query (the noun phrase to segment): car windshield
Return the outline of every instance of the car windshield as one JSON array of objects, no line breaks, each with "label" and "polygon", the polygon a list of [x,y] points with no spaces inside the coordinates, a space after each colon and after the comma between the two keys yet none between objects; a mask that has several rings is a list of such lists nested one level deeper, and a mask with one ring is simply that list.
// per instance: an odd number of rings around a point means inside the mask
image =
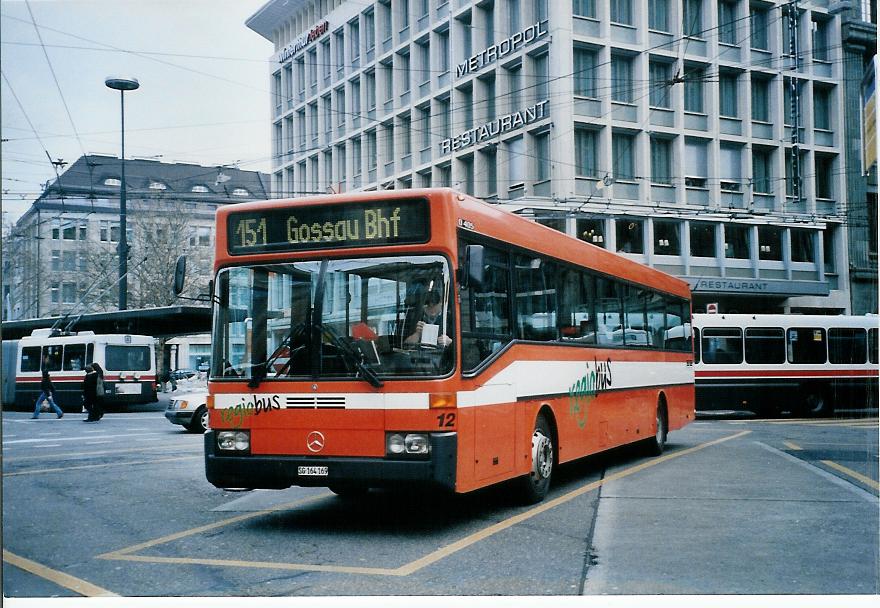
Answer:
[{"label": "car windshield", "polygon": [[360,378],[380,387],[382,378],[444,376],[453,370],[454,358],[450,273],[447,261],[439,255],[304,261],[280,264],[228,268],[218,273],[214,317],[214,353],[211,378],[248,378],[252,384],[261,380],[319,378]]}]

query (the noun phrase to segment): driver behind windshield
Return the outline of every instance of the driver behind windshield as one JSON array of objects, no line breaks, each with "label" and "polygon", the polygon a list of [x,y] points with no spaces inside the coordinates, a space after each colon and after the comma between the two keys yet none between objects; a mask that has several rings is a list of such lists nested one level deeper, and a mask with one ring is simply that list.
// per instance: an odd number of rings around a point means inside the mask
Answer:
[{"label": "driver behind windshield", "polygon": [[[430,288],[426,295],[420,313],[417,312],[413,319],[409,320],[408,327],[412,327],[411,331],[405,336],[404,343],[408,345],[426,345],[446,347],[452,343],[451,338],[441,332],[443,308],[443,301],[442,294],[439,288]],[[415,320],[415,327],[411,326]]]}]

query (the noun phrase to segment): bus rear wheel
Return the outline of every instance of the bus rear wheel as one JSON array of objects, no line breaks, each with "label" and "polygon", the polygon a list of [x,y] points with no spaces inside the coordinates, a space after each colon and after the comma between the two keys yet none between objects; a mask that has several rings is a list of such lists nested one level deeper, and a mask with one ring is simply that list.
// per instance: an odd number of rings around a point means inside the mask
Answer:
[{"label": "bus rear wheel", "polygon": [[545,416],[542,414],[537,417],[531,441],[531,469],[528,475],[520,479],[523,500],[528,504],[532,504],[542,501],[548,493],[554,464],[554,453],[553,436],[551,427]]},{"label": "bus rear wheel", "polygon": [[661,399],[657,405],[656,414],[656,420],[655,433],[653,437],[646,440],[645,446],[647,455],[657,456],[663,453],[666,443],[668,432],[668,417],[665,402]]},{"label": "bus rear wheel", "polygon": [[821,386],[807,387],[802,395],[801,410],[803,415],[811,417],[817,417],[828,416],[833,413],[833,407],[828,392]]}]

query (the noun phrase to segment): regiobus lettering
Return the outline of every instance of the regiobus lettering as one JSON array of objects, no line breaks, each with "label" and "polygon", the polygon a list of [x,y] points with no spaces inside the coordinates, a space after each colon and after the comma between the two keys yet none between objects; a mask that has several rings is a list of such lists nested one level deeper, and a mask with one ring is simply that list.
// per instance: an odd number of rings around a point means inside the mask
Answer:
[{"label": "regiobus lettering", "polygon": [[569,411],[581,429],[585,427],[587,419],[587,405],[595,398],[599,392],[612,387],[611,360],[609,357],[605,362],[599,362],[594,358],[594,366],[591,370],[589,360],[586,364],[586,373],[576,382],[572,385],[569,391],[570,406]]}]

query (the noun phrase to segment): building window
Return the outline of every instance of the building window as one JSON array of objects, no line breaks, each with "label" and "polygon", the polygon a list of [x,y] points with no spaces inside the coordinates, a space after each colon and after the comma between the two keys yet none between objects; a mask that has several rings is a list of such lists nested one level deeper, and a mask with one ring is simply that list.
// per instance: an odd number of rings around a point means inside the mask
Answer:
[{"label": "building window", "polygon": [[682,32],[686,36],[701,38],[703,34],[702,19],[702,0],[682,0]]},{"label": "building window", "polygon": [[74,282],[63,282],[61,285],[61,290],[62,304],[76,304],[77,300],[77,284]]},{"label": "building window", "polygon": [[811,24],[812,44],[812,52],[814,60],[826,62],[829,61],[829,52],[828,54],[829,45],[828,41],[830,32],[829,21],[822,19],[818,19],[814,17]]},{"label": "building window", "polygon": [[521,24],[520,17],[521,9],[520,4],[520,0],[507,0],[508,30],[508,34],[512,36],[514,34],[520,31]]},{"label": "building window", "polygon": [[643,235],[643,221],[632,218],[620,218],[615,221],[616,229],[616,237],[617,251],[624,253],[642,254],[644,252]]},{"label": "building window", "polygon": [[752,186],[753,192],[761,194],[773,194],[772,150],[759,149],[753,148],[752,155]]},{"label": "building window", "polygon": [[534,136],[535,147],[536,179],[539,182],[549,180],[551,176],[550,155],[550,143],[549,132],[544,132]]},{"label": "building window", "polygon": [[665,220],[656,220],[653,222],[654,238],[655,242],[654,253],[660,255],[680,255],[681,251],[680,240],[680,232],[681,222]]},{"label": "building window", "polygon": [[685,143],[685,184],[687,187],[700,188],[706,188],[708,175],[708,147],[706,141],[692,138],[686,138]]},{"label": "building window", "polygon": [[783,229],[775,226],[758,226],[759,253],[760,260],[782,261],[782,239]]},{"label": "building window", "polygon": [[664,32],[669,32],[668,17],[669,10],[668,7],[669,0],[648,0],[649,20],[649,29]]},{"label": "building window", "polygon": [[521,106],[521,93],[522,89],[521,82],[521,65],[518,64],[507,68],[508,80],[508,89],[510,101],[510,106],[511,111],[517,111]]},{"label": "building window", "polygon": [[768,9],[752,6],[750,8],[750,40],[751,48],[761,50],[769,50],[768,32]]},{"label": "building window", "polygon": [[737,74],[728,72],[721,72],[719,75],[719,109],[721,117],[738,118],[738,99]]},{"label": "building window", "polygon": [[634,160],[635,156],[635,146],[636,140],[635,135],[616,132],[612,134],[612,149],[613,175],[616,180],[635,180]]},{"label": "building window", "polygon": [[357,19],[349,24],[349,41],[351,62],[354,68],[358,66],[360,55],[360,35],[359,24]]},{"label": "building window", "polygon": [[670,63],[659,61],[650,61],[649,68],[650,104],[653,107],[669,109],[671,106],[670,94],[671,90],[671,70],[672,66]]},{"label": "building window", "polygon": [[738,224],[725,224],[725,257],[731,259],[750,259],[750,241],[751,227]]},{"label": "building window", "polygon": [[817,198],[830,199],[834,199],[833,182],[833,174],[834,156],[815,154],[815,192]]},{"label": "building window", "polygon": [[[792,102],[792,79],[785,77],[783,84],[783,100],[784,124],[787,126],[793,126],[794,120]],[[796,81],[798,101],[798,113],[803,116],[803,108],[800,104],[803,93],[803,81]]]},{"label": "building window", "polygon": [[827,130],[831,130],[831,101],[832,89],[820,86],[814,84],[814,126],[816,129]]},{"label": "building window", "polygon": [[99,225],[99,233],[100,241],[105,242],[118,242],[119,238],[119,222],[112,222],[108,220],[100,220]]},{"label": "building window", "polygon": [[604,238],[605,222],[603,219],[577,219],[576,224],[577,235],[579,239],[604,248],[605,244]]},{"label": "building window", "polygon": [[610,0],[610,17],[612,22],[622,24],[629,25],[633,25],[632,16],[632,0]]},{"label": "building window", "polygon": [[369,10],[363,14],[364,24],[364,32],[365,48],[368,53],[375,49],[375,16],[373,11]]},{"label": "building window", "polygon": [[52,282],[50,285],[50,299],[53,304],[60,304],[61,299],[60,294],[60,282]]},{"label": "building window", "polygon": [[761,77],[756,74],[752,74],[751,81],[752,121],[769,122],[770,115],[769,90],[769,85],[770,81],[766,78]]},{"label": "building window", "polygon": [[722,0],[718,2],[718,24],[719,42],[730,45],[737,45],[737,38],[736,33],[737,29],[736,8],[736,2]]},{"label": "building window", "polygon": [[741,190],[742,174],[742,146],[737,144],[726,144],[722,143],[720,147],[720,170],[721,174],[720,187],[722,191],[731,192],[738,192]]},{"label": "building window", "polygon": [[441,75],[449,72],[450,67],[449,58],[449,34],[448,30],[446,30],[437,34],[439,50],[437,54],[439,62],[438,67]]},{"label": "building window", "polygon": [[52,250],[51,255],[51,271],[61,271],[61,250]]},{"label": "building window", "polygon": [[596,70],[597,54],[595,50],[579,46],[574,46],[574,95],[593,98],[597,97],[596,86]]},{"label": "building window", "polygon": [[595,18],[596,16],[595,0],[573,0],[572,5],[573,16]]},{"label": "building window", "polygon": [[234,188],[231,193],[232,196],[241,197],[246,197],[250,196],[250,194],[248,190],[244,188]]},{"label": "building window", "polygon": [[651,137],[650,141],[651,151],[651,182],[655,184],[672,185],[672,140],[658,137]]},{"label": "building window", "polygon": [[[875,256],[878,254],[878,200],[877,193],[869,193],[867,195],[867,208],[868,230],[868,249],[869,253]],[[827,263],[827,253],[826,255],[826,265]]]},{"label": "building window", "polygon": [[686,67],[684,78],[684,108],[686,112],[700,113],[704,113],[704,82],[706,78],[705,68],[698,66]]},{"label": "building window", "polygon": [[[836,274],[835,251],[834,245],[835,239],[835,231],[832,225],[826,225],[826,229],[822,233],[822,240],[824,264],[824,272],[827,274]],[[875,247],[874,251],[876,252],[876,237],[877,225],[875,220],[873,227],[873,231],[875,242]],[[875,211],[875,219],[876,217],[876,209]],[[875,202],[876,205],[876,197]]]},{"label": "building window", "polygon": [[62,270],[67,271],[76,271],[77,267],[77,252],[73,251],[62,251]]},{"label": "building window", "polygon": [[576,170],[577,176],[594,178],[598,177],[597,158],[597,149],[598,139],[596,130],[575,127],[575,136]]},{"label": "building window", "polygon": [[522,137],[518,137],[506,142],[508,159],[508,182],[509,186],[515,186],[524,182],[525,172],[525,155],[524,142]]},{"label": "building window", "polygon": [[117,186],[117,187],[121,185],[121,181],[119,179],[115,178],[108,178],[103,181],[104,185],[109,186]]},{"label": "building window", "polygon": [[814,240],[816,231],[807,229],[790,228],[791,246],[791,259],[795,262],[815,262]]},{"label": "building window", "polygon": [[703,222],[690,222],[689,228],[690,242],[690,255],[694,257],[715,257],[716,253],[715,248],[715,224]]},{"label": "building window", "polygon": [[627,103],[632,103],[633,99],[633,85],[632,80],[633,60],[631,57],[619,55],[612,55],[611,62],[611,73],[612,101]]},{"label": "building window", "polygon": [[534,58],[535,82],[535,97],[536,101],[541,101],[549,98],[549,57],[548,53],[544,53]]},{"label": "building window", "polygon": [[[786,185],[786,196],[795,196],[795,184],[799,185],[797,191],[803,195],[803,181],[801,175],[802,171],[799,171],[796,175],[793,160],[794,157],[792,149],[787,149],[785,153],[785,167],[786,175],[785,179]],[[803,162],[805,159],[805,154],[802,153],[799,158],[800,162],[799,165],[802,170]]]}]

